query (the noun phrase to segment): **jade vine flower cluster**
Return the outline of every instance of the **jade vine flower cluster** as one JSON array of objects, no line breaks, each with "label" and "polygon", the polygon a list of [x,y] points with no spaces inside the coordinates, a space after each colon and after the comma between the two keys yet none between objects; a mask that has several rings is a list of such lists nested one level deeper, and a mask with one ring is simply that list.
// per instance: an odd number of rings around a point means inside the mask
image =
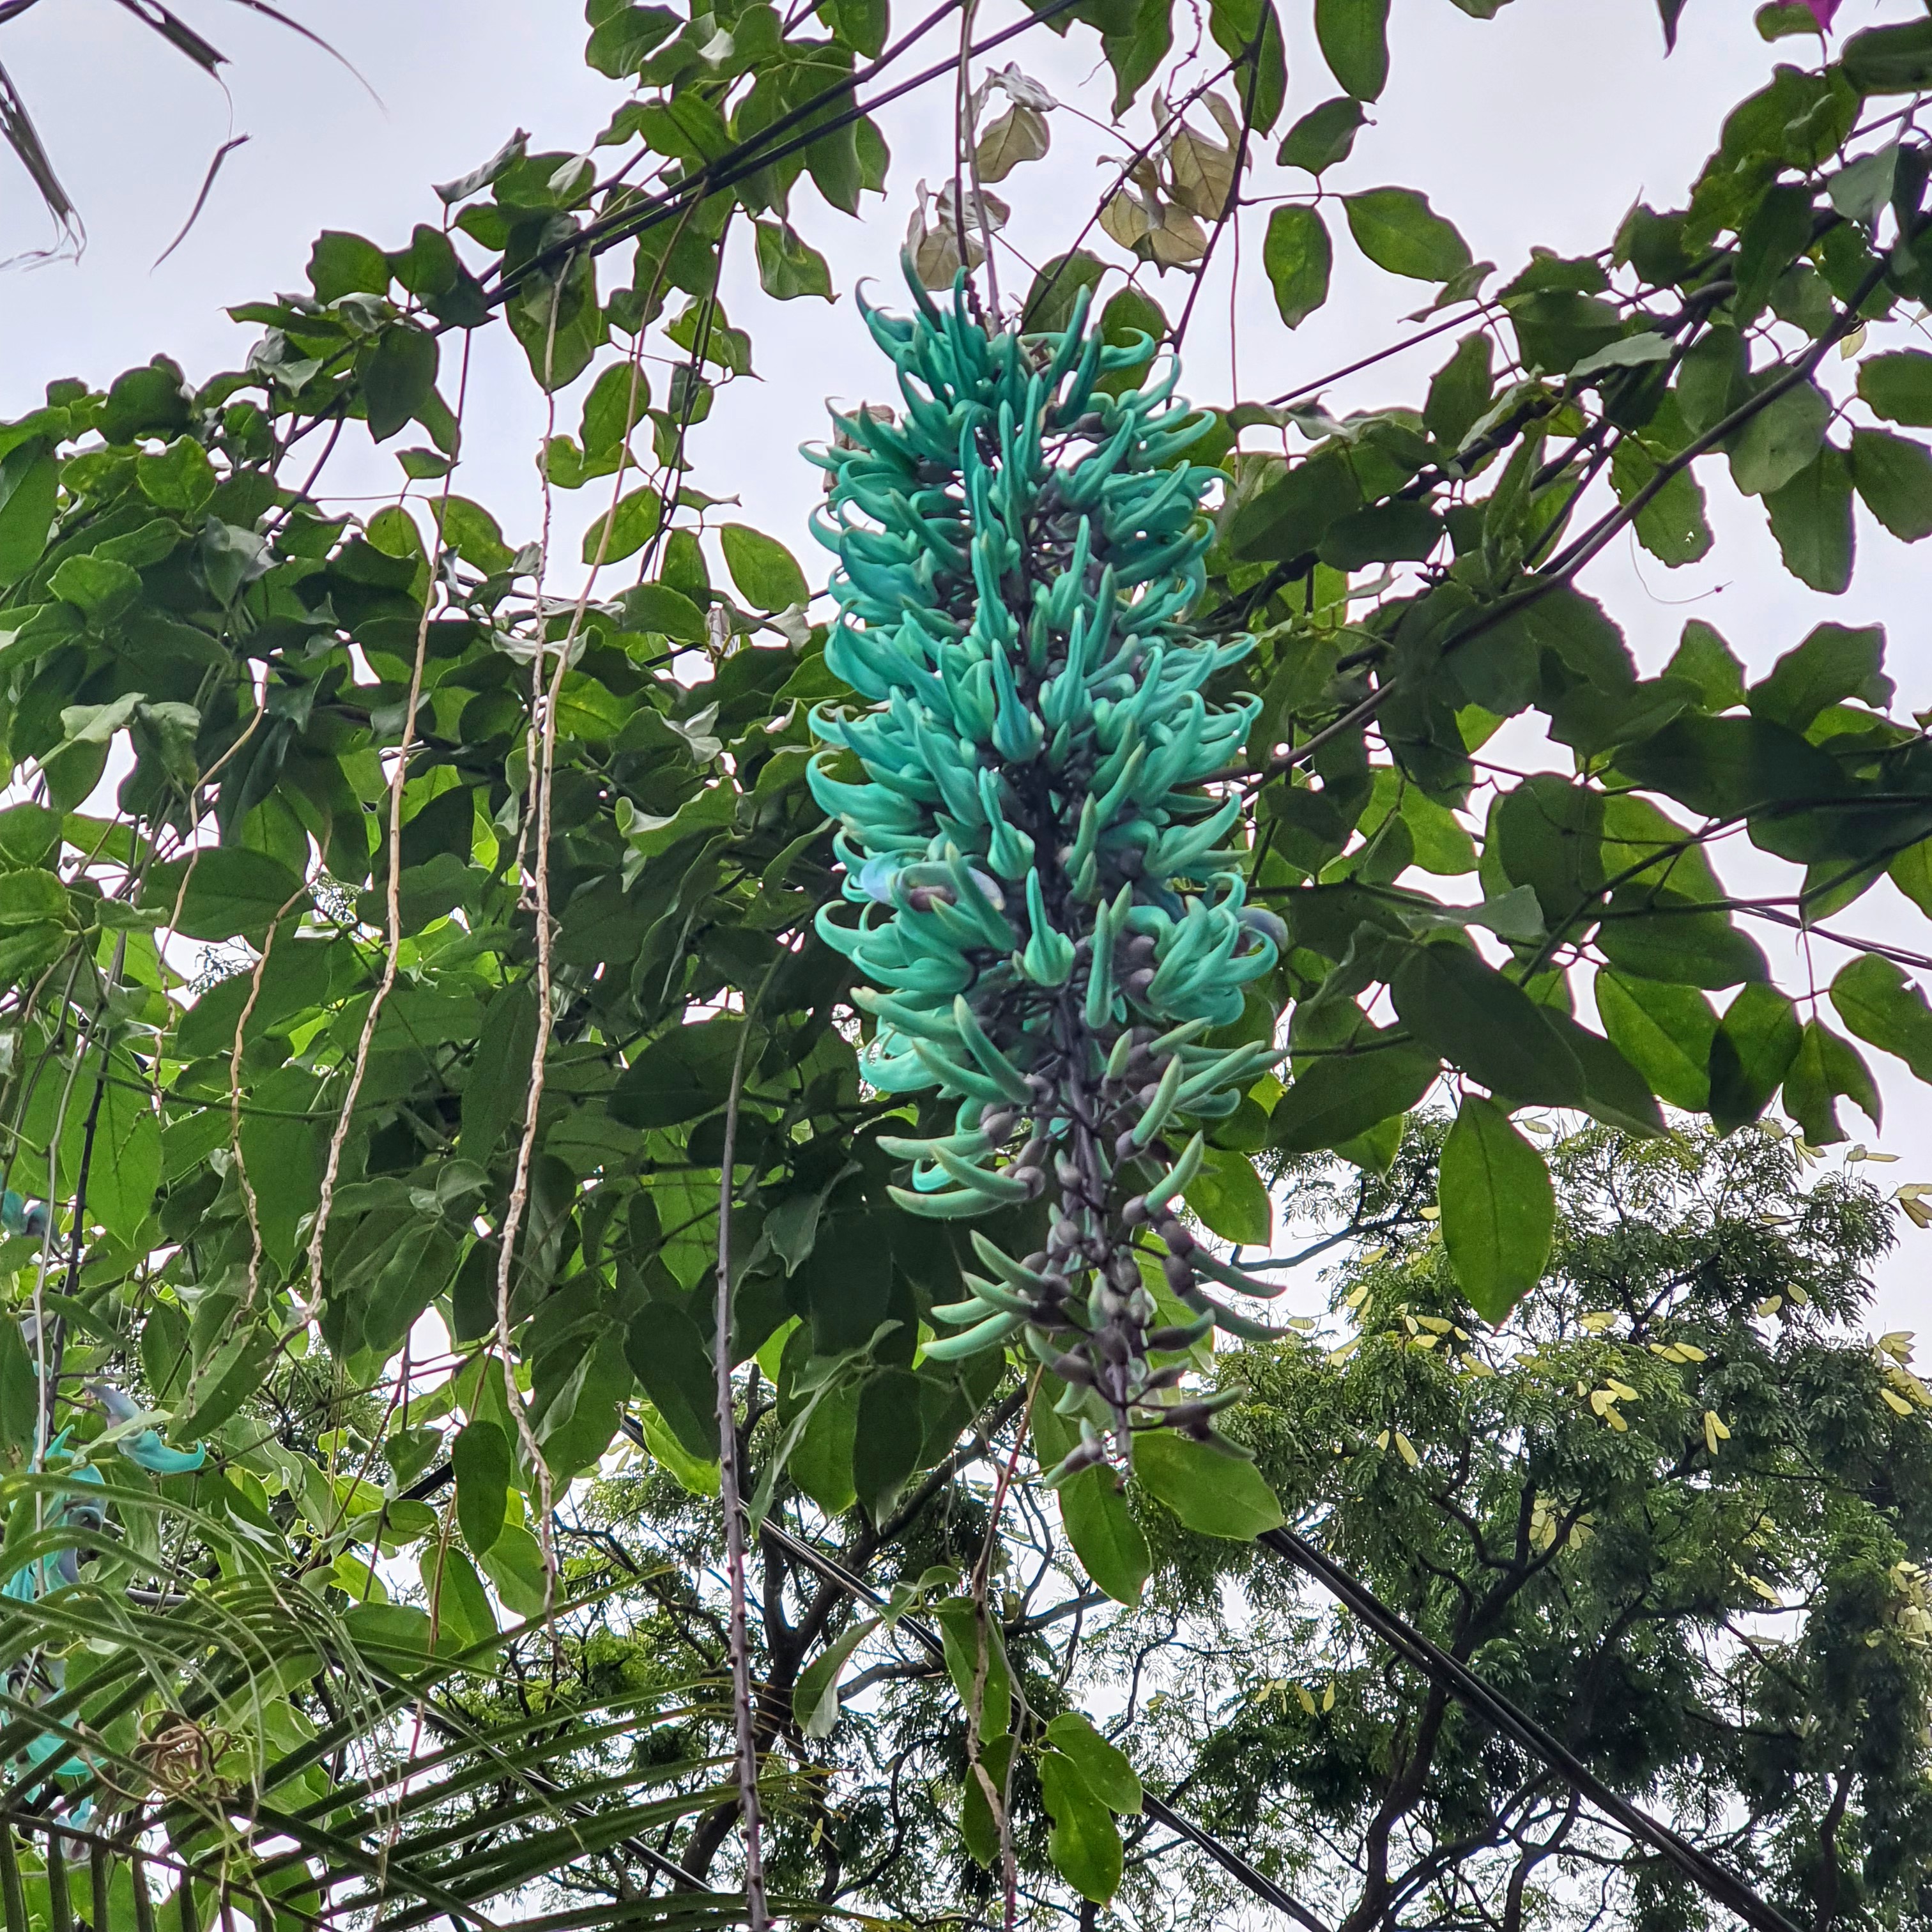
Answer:
[{"label": "jade vine flower cluster", "polygon": [[[869,708],[820,707],[811,785],[837,826],[846,902],[822,909],[818,928],[870,984],[855,996],[878,1023],[861,1061],[870,1082],[891,1094],[932,1090],[953,1109],[951,1131],[881,1142],[913,1168],[893,1198],[915,1215],[956,1220],[1046,1197],[1052,1206],[1046,1248],[1018,1259],[973,1230],[987,1279],[968,1275],[970,1298],[934,1312],[960,1330],[928,1349],[944,1359],[1003,1344],[1017,1333],[1067,1382],[1084,1437],[1061,1473],[1101,1460],[1136,1427],[1176,1426],[1205,1439],[1214,1403],[1162,1398],[1183,1370],[1148,1357],[1184,1348],[1214,1325],[1252,1328],[1202,1290],[1203,1275],[1247,1292],[1267,1292],[1196,1244],[1177,1209],[1204,1154],[1200,1122],[1226,1116],[1274,1054],[1268,1044],[1215,1046],[1203,1036],[1242,1017],[1244,984],[1270,970],[1284,935],[1273,914],[1248,905],[1233,852],[1240,802],[1210,788],[1246,742],[1259,700],[1210,703],[1203,688],[1250,646],[1206,641],[1188,628],[1211,534],[1202,499],[1220,474],[1185,457],[1214,420],[1172,401],[1178,368],[1154,376],[1149,338],[1109,346],[1088,324],[1084,291],[1062,332],[989,331],[970,316],[962,279],[940,307],[909,276],[919,312],[910,320],[866,310],[872,334],[896,367],[902,407],[836,416],[834,444],[811,455],[829,472],[829,513],[816,532],[840,560],[831,585],[841,609],[826,660]],[[1146,1278],[1157,1233],[1164,1277],[1195,1319],[1164,1322]]]}]

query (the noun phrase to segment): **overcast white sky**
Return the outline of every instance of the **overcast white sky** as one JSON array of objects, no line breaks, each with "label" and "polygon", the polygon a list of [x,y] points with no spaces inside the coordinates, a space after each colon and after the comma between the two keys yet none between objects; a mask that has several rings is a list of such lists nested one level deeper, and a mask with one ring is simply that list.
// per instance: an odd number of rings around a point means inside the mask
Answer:
[{"label": "overcast white sky", "polygon": [[[428,185],[475,166],[520,126],[541,149],[585,149],[624,96],[582,64],[583,13],[572,0],[283,0],[291,12],[332,41],[380,96],[297,37],[222,0],[182,0],[181,10],[230,56],[227,95],[109,0],[45,0],[0,31],[0,58],[22,91],[88,228],[82,259],[0,272],[0,416],[34,407],[48,379],[77,374],[97,384],[164,350],[198,377],[240,362],[255,332],[228,322],[224,305],[304,285],[304,266],[318,230],[346,227],[392,248],[442,212]],[[1392,81],[1352,158],[1328,186],[1418,185],[1507,275],[1536,242],[1574,253],[1601,248],[1634,199],[1676,206],[1714,139],[1723,110],[1768,75],[1778,53],[1753,31],[1751,0],[1691,0],[1677,54],[1666,62],[1651,0],[1516,0],[1489,23],[1472,20],[1444,0],[1394,0]],[[791,541],[813,574],[823,567],[802,530],[819,478],[794,451],[822,433],[827,397],[850,404],[884,388],[879,361],[848,298],[861,277],[896,304],[897,260],[915,178],[949,172],[950,116],[932,97],[914,97],[882,117],[894,154],[895,195],[853,221],[800,190],[798,219],[831,260],[839,301],[764,302],[741,255],[725,283],[733,320],[752,328],[759,378],[722,392],[694,480],[742,494],[746,517]],[[1660,669],[1688,615],[1715,622],[1750,664],[1762,668],[1822,619],[1886,622],[1904,701],[1928,704],[1924,565],[1861,515],[1859,572],[1847,596],[1829,600],[1803,590],[1779,566],[1758,511],[1708,466],[1703,475],[1720,540],[1710,561],[1672,574],[1630,548],[1606,553],[1583,581],[1623,622],[1647,671]],[[1282,332],[1253,262],[1264,216],[1248,215],[1249,288],[1234,321],[1242,394],[1261,398],[1292,389],[1398,337],[1429,292],[1366,267],[1340,242],[1334,298],[1294,335]],[[513,543],[535,531],[542,405],[501,328],[480,337],[459,488],[496,508]],[[1100,183],[1099,134],[1059,111],[1051,157],[1010,182],[1016,246],[1035,262],[1064,247]],[[1102,112],[1094,37],[1079,28],[1064,42],[1035,31],[1004,51],[1063,98]],[[1231,332],[1226,269],[1216,267],[1190,334],[1186,392],[1203,400],[1227,399]],[[1932,1100],[1887,1065],[1887,1146],[1907,1156],[1888,1176],[1932,1178]],[[1448,340],[1329,391],[1334,407],[1418,400]],[[1291,94],[1281,126],[1336,91],[1313,46],[1306,0],[1286,0]],[[48,227],[24,176],[0,160],[0,254],[42,246]],[[1907,1327],[1924,1306],[1921,1237],[1910,1234],[1882,1280],[1882,1318]],[[1855,909],[1856,925],[1922,946],[1924,922],[1883,886]],[[346,449],[330,480],[346,496],[394,490],[394,466],[365,447]],[[214,150],[242,133],[195,230],[166,263],[150,266],[187,216]],[[1848,0],[1840,32],[1882,16],[1885,0]],[[1263,165],[1250,191],[1278,194],[1306,184]],[[986,0],[981,32],[1019,16],[1013,0]],[[1157,291],[1174,313],[1186,292],[1177,274]],[[1821,980],[1839,959],[1820,948]]]}]

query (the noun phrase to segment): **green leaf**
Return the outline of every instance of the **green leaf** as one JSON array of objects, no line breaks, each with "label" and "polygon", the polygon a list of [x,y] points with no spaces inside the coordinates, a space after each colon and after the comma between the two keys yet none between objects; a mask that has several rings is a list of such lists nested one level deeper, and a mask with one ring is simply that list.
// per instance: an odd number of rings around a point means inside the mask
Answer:
[{"label": "green leaf", "polygon": [[0,1320],[0,1445],[24,1456],[35,1442],[39,1413],[38,1383],[35,1365],[22,1337],[17,1319]]},{"label": "green leaf", "polygon": [[1357,101],[1372,101],[1378,98],[1386,85],[1390,64],[1387,37],[1390,0],[1316,0],[1315,29],[1322,53],[1337,83]]},{"label": "green leaf", "polygon": [[489,1552],[481,1558],[482,1564],[506,1606],[521,1617],[530,1618],[543,1616],[548,1604],[541,1548],[531,1532],[518,1526],[506,1526]]},{"label": "green leaf", "polygon": [[813,295],[830,301],[834,298],[830,268],[823,255],[806,242],[786,221],[759,220],[755,224],[756,257],[760,286],[766,293],[780,301]]},{"label": "green leaf", "polygon": [[1574,1055],[1548,1023],[1542,1008],[1468,947],[1450,941],[1414,946],[1394,974],[1390,989],[1401,1022],[1425,1045],[1486,1087],[1515,1101],[1580,1107],[1586,1095],[1582,1071]]},{"label": "green leaf", "polygon": [[1124,1852],[1118,1829],[1106,1806],[1091,1792],[1073,1761],[1060,1751],[1042,1751],[1037,1762],[1043,1798],[1052,1822],[1047,1850],[1057,1870],[1084,1898],[1102,1904],[1111,1898],[1120,1883],[1124,1867]]},{"label": "green leaf", "polygon": [[830,1736],[836,1724],[839,1708],[838,1679],[844,1666],[860,1644],[878,1627],[881,1620],[875,1617],[858,1621],[818,1655],[800,1672],[792,1701],[794,1714],[808,1738],[822,1739]]},{"label": "green leaf", "polygon": [[1856,538],[1852,503],[1853,472],[1844,453],[1827,443],[1810,463],[1781,487],[1766,494],[1762,500],[1786,568],[1808,587],[1828,595],[1840,595],[1848,587],[1852,574]]},{"label": "green leaf", "polygon": [[1394,1046],[1313,1059],[1294,1078],[1276,1102],[1270,1117],[1268,1145],[1281,1152],[1304,1154],[1334,1148],[1417,1106],[1441,1071],[1439,1058],[1419,1048]]},{"label": "green leaf", "polygon": [[1716,713],[1726,710],[1743,700],[1744,685],[1743,666],[1715,628],[1700,619],[1686,622],[1677,649],[1665,669],[1665,676],[1682,677],[1700,686],[1705,709]]},{"label": "green leaf", "polygon": [[[962,1839],[969,1853],[982,1867],[990,1868],[1000,1854],[1000,1833],[980,1778],[969,1770],[965,1777],[960,1826]],[[981,1763],[997,1791],[1008,1788],[1007,1773],[1018,1740],[1010,1733],[986,1744],[981,1753]]]},{"label": "green leaf", "polygon": [[102,1090],[87,1181],[88,1210],[112,1235],[130,1248],[152,1208],[162,1175],[161,1123],[148,1102],[148,1094],[132,1082],[132,1067],[116,1065]]},{"label": "green leaf", "polygon": [[1612,894],[1597,935],[1597,945],[1607,962],[1622,974],[1714,990],[1770,977],[1767,962],[1756,942],[1735,926],[1729,911],[1648,886],[1624,886]]},{"label": "green leaf", "polygon": [[1859,395],[1880,418],[1909,427],[1932,428],[1932,356],[1924,352],[1906,350],[1874,355],[1864,358],[1859,364],[1857,386]]},{"label": "green leaf", "polygon": [[1094,1466],[1082,1471],[1060,1486],[1058,1492],[1063,1524],[1074,1550],[1093,1582],[1116,1600],[1131,1606],[1138,1604],[1153,1566],[1147,1539],[1134,1518],[1117,1475],[1110,1469]]},{"label": "green leaf", "polygon": [[1431,282],[1447,282],[1471,265],[1472,257],[1466,242],[1452,224],[1432,212],[1426,196],[1414,190],[1390,187],[1366,190],[1342,197],[1348,224],[1357,244],[1371,261],[1391,273]]},{"label": "green leaf", "polygon": [[424,329],[400,321],[388,328],[377,340],[362,369],[362,390],[371,436],[379,442],[394,435],[425,410],[434,388],[439,358],[437,338]]},{"label": "green leaf", "polygon": [[1255,1466],[1246,1460],[1166,1429],[1137,1433],[1133,1438],[1132,1466],[1136,1478],[1190,1529],[1202,1534],[1246,1543],[1285,1521],[1279,1501]]},{"label": "green leaf", "polygon": [[1874,517],[1892,535],[1906,542],[1916,542],[1932,533],[1932,452],[1920,443],[1880,430],[1855,430],[1851,438],[1850,475],[1858,495]]},{"label": "green leaf", "polygon": [[1273,0],[1210,0],[1209,17],[1210,32],[1216,45],[1236,63],[1228,84],[1235,99],[1251,109],[1251,126],[1255,136],[1266,136],[1276,124],[1286,99],[1288,77],[1280,22]]},{"label": "green leaf", "polygon": [[1882,1125],[1882,1103],[1868,1067],[1854,1048],[1815,1018],[1806,1022],[1798,1051],[1784,1077],[1782,1100],[1786,1112],[1798,1124],[1808,1143],[1816,1148],[1839,1143],[1848,1138],[1838,1117],[1834,1100],[1841,1095],[1852,1100],[1878,1130]]},{"label": "green leaf", "polygon": [[1877,625],[1852,628],[1833,623],[1818,625],[1799,644],[1777,659],[1768,674],[1748,692],[1751,714],[1800,734],[1807,730],[1822,712],[1847,698],[1856,698],[1881,709],[1893,696],[1894,686],[1882,670],[1886,642],[1885,628]]},{"label": "green leaf", "polygon": [[1757,410],[1729,444],[1731,472],[1735,486],[1744,495],[1768,495],[1780,489],[1815,460],[1833,411],[1829,398],[1808,379],[1782,392]]},{"label": "green leaf", "polygon": [[201,848],[189,858],[151,870],[142,903],[165,912],[171,910],[178,893],[182,903],[177,930],[189,938],[214,941],[244,936],[254,943],[277,919],[301,913],[308,903],[308,890],[301,878],[278,859],[244,847]]},{"label": "green leaf", "polygon": [[1845,77],[1862,95],[1914,93],[1932,86],[1932,21],[1921,20],[1868,28],[1852,35],[1845,45],[1842,56]]},{"label": "green leaf", "polygon": [[1047,1726],[1047,1742],[1072,1762],[1090,1792],[1118,1816],[1131,1816],[1140,1813],[1143,1802],[1142,1784],[1126,1754],[1102,1738],[1085,1717],[1076,1712],[1066,1712],[1054,1718]]},{"label": "green leaf", "polygon": [[656,490],[644,487],[628,493],[591,524],[583,538],[582,556],[586,564],[614,564],[638,554],[656,534],[662,521],[662,502]]},{"label": "green leaf", "polygon": [[58,505],[58,467],[44,440],[32,439],[14,446],[0,461],[0,584],[10,584],[27,574],[45,551]]},{"label": "green leaf", "polygon": [[1766,716],[1713,718],[1681,716],[1650,736],[1618,751],[1618,766],[1627,777],[1710,817],[1727,818],[1786,800],[1831,798],[1841,788],[1836,764],[1792,729]]},{"label": "green leaf", "polygon": [[673,1302],[648,1302],[633,1318],[627,1333],[626,1355],[641,1387],[686,1453],[704,1461],[715,1463],[718,1454],[716,1366],[713,1345],[686,1308]]},{"label": "green leaf", "polygon": [[1005,1736],[1011,1726],[1012,1690],[1011,1673],[998,1622],[992,1614],[981,1618],[970,1598],[954,1598],[934,1606],[933,1616],[940,1628],[948,1671],[964,1709],[972,1710],[975,1686],[983,1672],[983,1690],[980,1698],[979,1731],[983,1744]]},{"label": "green leaf", "polygon": [[1855,958],[1839,971],[1828,990],[1833,1006],[1854,1036],[1905,1061],[1917,1079],[1932,1084],[1932,1011],[1922,991],[1893,962],[1873,953]]},{"label": "green leaf", "polygon": [[1276,207],[1270,214],[1264,244],[1263,264],[1284,324],[1293,329],[1324,304],[1328,297],[1332,264],[1332,245],[1325,224],[1316,208],[1286,202]]},{"label": "green leaf", "polygon": [[1184,1193],[1186,1204],[1212,1232],[1239,1245],[1266,1246],[1272,1232],[1272,1210],[1267,1191],[1251,1160],[1244,1154],[1216,1148],[1208,1149],[1199,1172]]},{"label": "green leaf", "polygon": [[691,599],[665,584],[648,581],[626,591],[620,601],[626,626],[632,630],[662,634],[680,642],[698,644],[704,640],[704,614]]},{"label": "green leaf", "polygon": [[908,1370],[886,1367],[870,1376],[860,1388],[853,1451],[853,1479],[857,1498],[876,1520],[884,1520],[898,1493],[917,1466],[923,1439],[923,1420],[920,1378]]},{"label": "green leaf", "polygon": [[1423,561],[1430,555],[1442,538],[1444,526],[1440,514],[1427,504],[1409,500],[1396,500],[1376,504],[1338,519],[1324,533],[1317,549],[1322,562],[1338,570],[1349,573],[1372,563]]},{"label": "green leaf", "polygon": [[1663,1100],[1688,1112],[1702,1112],[1709,1106],[1709,1058],[1718,1016],[1703,994],[1694,987],[1599,970],[1593,984],[1598,1014],[1610,1039]]},{"label": "green leaf", "polygon": [[[512,1462],[509,1443],[502,1426],[486,1418],[470,1421],[454,1438],[450,1454],[456,1481],[456,1511],[459,1528],[470,1550],[479,1558],[485,1557],[497,1542],[504,1529]],[[483,1372],[499,1372],[494,1361],[485,1361]]]},{"label": "green leaf", "polygon": [[1020,327],[1026,332],[1063,331],[1070,324],[1080,290],[1096,289],[1106,270],[1100,259],[1085,250],[1078,250],[1052,257],[1042,266],[1027,296]]},{"label": "green leaf", "polygon": [[1667,1127],[1652,1090],[1640,1072],[1614,1042],[1588,1030],[1560,1008],[1545,1008],[1546,1018],[1576,1058],[1585,1073],[1586,1111],[1602,1123],[1641,1138],[1663,1135]]},{"label": "green leaf", "polygon": [[[1690,467],[1677,470],[1638,510],[1632,526],[1643,548],[1670,568],[1699,560],[1708,553],[1714,540],[1706,518],[1704,494]],[[1612,452],[1612,482],[1620,501],[1628,505],[1654,482],[1661,466],[1633,438],[1620,439]]]},{"label": "green leaf", "polygon": [[1439,1174],[1440,1224],[1444,1247],[1471,1306],[1492,1325],[1500,1324],[1517,1302],[1539,1282],[1550,1257],[1555,1222],[1555,1191],[1543,1155],[1513,1126],[1508,1114],[1493,1102],[1470,1094],[1464,1096],[1442,1153]]},{"label": "green leaf", "polygon": [[1447,452],[1459,448],[1472,428],[1489,408],[1493,390],[1492,367],[1493,344],[1487,333],[1478,331],[1461,338],[1452,357],[1432,376],[1424,412],[1424,424],[1430,435]]},{"label": "green leaf", "polygon": [[1329,167],[1348,158],[1356,135],[1367,118],[1358,100],[1346,95],[1323,102],[1298,118],[1281,142],[1277,157],[1279,165],[1299,168],[1318,177]]},{"label": "green leaf", "polygon": [[1786,994],[1766,983],[1750,983],[1741,988],[1720,1020],[1712,1046],[1709,1065],[1711,1117],[1721,1132],[1727,1133],[1758,1118],[1782,1082],[1798,1050],[1803,1030],[1792,1002]]},{"label": "green leaf", "polygon": [[810,595],[804,574],[788,549],[775,539],[746,526],[728,523],[721,527],[718,536],[733,583],[752,608],[767,612],[781,611],[806,604]]},{"label": "green leaf", "polygon": [[390,285],[392,271],[385,252],[364,237],[347,232],[325,230],[315,240],[308,266],[308,274],[317,301],[326,304],[352,293],[386,294]]},{"label": "green leaf", "polygon": [[787,1461],[787,1472],[800,1488],[827,1516],[840,1516],[852,1507],[857,1496],[854,1478],[854,1450],[856,1432],[858,1391],[848,1384],[827,1391],[815,1403],[804,1431]]},{"label": "green leaf", "polygon": [[142,451],[136,458],[136,479],[141,492],[159,507],[189,518],[196,518],[214,494],[220,479],[204,448],[193,437],[183,435],[158,452]]},{"label": "green leaf", "polygon": [[426,1604],[430,1606],[439,1631],[446,1631],[464,1648],[483,1642],[497,1634],[496,1618],[479,1575],[467,1555],[452,1544],[445,1544],[426,1548],[420,1560],[419,1570]]}]

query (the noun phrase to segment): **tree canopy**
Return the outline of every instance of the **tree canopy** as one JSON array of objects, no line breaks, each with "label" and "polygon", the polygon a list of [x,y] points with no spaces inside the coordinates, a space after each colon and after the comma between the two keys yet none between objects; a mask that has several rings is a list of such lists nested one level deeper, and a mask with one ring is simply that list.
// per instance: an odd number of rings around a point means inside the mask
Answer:
[{"label": "tree canopy", "polygon": [[[1927,1394],[1901,1334],[1869,1342],[1866,1274],[1925,1190],[1878,1188],[1844,1110],[1881,1124],[1871,1052],[1932,1079],[1926,956],[1870,934],[1877,906],[1932,912],[1932,742],[1856,604],[1856,531],[1932,534],[1926,141],[1932,26],[1908,9],[1835,40],[1805,6],[1760,11],[1787,61],[1748,100],[1712,104],[1712,155],[1677,208],[1637,204],[1594,254],[1474,262],[1436,183],[1328,191],[1403,50],[1384,0],[1315,0],[1325,76],[1287,77],[1274,0],[1061,0],[996,22],[950,4],[914,23],[874,0],[695,10],[590,0],[588,54],[616,108],[586,153],[502,151],[435,193],[410,236],[321,235],[304,293],[244,304],[242,367],[62,382],[0,433],[0,1503],[7,1510],[0,1900],[9,1928],[128,1923],[698,1924],[856,1913],[972,1922],[1285,1912],[1313,1932],[1593,1922],[1912,1924],[1928,1910]],[[830,294],[817,226],[886,184],[880,104],[917,87],[957,122],[958,164],[906,238],[906,295],[873,313],[879,388],[828,430],[824,574],[691,480],[713,400],[783,314],[726,316],[720,263],[747,252],[770,302]],[[1587,572],[1626,533],[1667,567],[1708,551],[1707,488],[1758,499],[1791,576],[1847,604],[1759,676],[1701,620],[1663,664],[1640,665]],[[1326,299],[1338,245],[1425,291],[1441,366],[1382,409],[1334,416],[1291,334]],[[490,406],[470,341],[508,330],[553,409],[538,526],[511,529],[462,488],[464,425]],[[1208,262],[1246,239],[1283,328],[1243,365],[1271,394],[1185,400],[1184,352]],[[1007,195],[1051,195],[1053,116],[1091,111],[1119,147],[1114,178],[1036,271],[1002,251]],[[350,516],[327,487],[345,437],[396,450],[397,500]],[[1020,64],[1040,31],[1097,48],[1092,97],[1058,102]],[[1281,1280],[1328,1257],[1329,1314],[1270,1317]],[[1760,940],[1797,932],[1803,973],[1778,973]],[[706,482],[770,453],[715,448]]]}]

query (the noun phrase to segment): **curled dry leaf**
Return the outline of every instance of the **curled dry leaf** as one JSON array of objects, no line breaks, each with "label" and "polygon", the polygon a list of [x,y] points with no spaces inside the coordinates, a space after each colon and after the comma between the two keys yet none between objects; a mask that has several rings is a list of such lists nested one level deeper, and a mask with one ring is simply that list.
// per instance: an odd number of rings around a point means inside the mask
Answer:
[{"label": "curled dry leaf", "polygon": [[1142,196],[1125,188],[1114,194],[1102,209],[1099,218],[1102,230],[1120,246],[1138,251],[1142,239],[1154,229],[1161,218],[1158,206],[1150,207]]},{"label": "curled dry leaf", "polygon": [[1188,265],[1202,260],[1207,251],[1207,236],[1193,214],[1178,205],[1170,204],[1166,209],[1162,223],[1145,237],[1142,251],[1161,268]]},{"label": "curled dry leaf", "polygon": [[1042,158],[1048,152],[1051,131],[1042,112],[1032,106],[1016,102],[992,122],[980,139],[976,152],[976,169],[982,183],[1001,181],[1021,164]]},{"label": "curled dry leaf", "polygon": [[1234,182],[1234,153],[1232,146],[1225,146],[1184,124],[1176,129],[1170,141],[1166,155],[1173,199],[1192,213],[1209,220],[1219,219],[1228,202]]}]

